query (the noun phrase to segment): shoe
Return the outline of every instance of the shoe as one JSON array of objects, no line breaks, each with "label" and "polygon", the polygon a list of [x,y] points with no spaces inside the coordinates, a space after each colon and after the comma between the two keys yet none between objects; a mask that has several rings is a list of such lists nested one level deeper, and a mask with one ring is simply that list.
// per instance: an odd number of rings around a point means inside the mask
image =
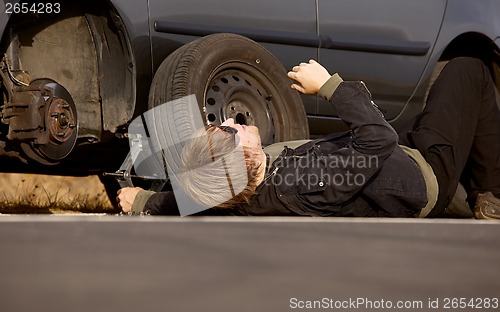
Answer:
[{"label": "shoe", "polygon": [[477,219],[500,219],[500,199],[494,196],[490,191],[486,193],[482,193],[478,194],[474,208],[474,217]]}]

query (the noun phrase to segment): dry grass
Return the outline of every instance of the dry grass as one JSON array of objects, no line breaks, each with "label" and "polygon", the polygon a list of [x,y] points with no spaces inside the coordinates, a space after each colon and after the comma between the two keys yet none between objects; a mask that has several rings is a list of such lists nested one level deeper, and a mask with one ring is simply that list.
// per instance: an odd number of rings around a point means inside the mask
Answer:
[{"label": "dry grass", "polygon": [[9,174],[1,173],[0,178],[2,189],[0,193],[0,213],[5,214],[44,214],[67,213],[114,213],[116,212],[110,202],[102,184],[96,176],[82,177],[73,177],[53,176],[26,174]]}]

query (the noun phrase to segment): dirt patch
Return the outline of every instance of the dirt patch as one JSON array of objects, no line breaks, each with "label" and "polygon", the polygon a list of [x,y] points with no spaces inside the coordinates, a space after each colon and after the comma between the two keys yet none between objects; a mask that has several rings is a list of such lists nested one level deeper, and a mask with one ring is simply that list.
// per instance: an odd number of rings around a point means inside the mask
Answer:
[{"label": "dirt patch", "polygon": [[103,185],[97,176],[77,177],[56,176],[46,175],[30,174],[0,173],[0,184],[3,186],[0,192],[0,213],[53,213],[76,212],[113,212],[114,208],[109,200]]}]

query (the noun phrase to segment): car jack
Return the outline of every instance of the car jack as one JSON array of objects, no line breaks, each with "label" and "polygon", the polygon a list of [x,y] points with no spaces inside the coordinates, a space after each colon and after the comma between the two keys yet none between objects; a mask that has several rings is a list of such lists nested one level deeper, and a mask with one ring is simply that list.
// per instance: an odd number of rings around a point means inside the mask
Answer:
[{"label": "car jack", "polygon": [[[120,167],[115,173],[108,172],[104,172],[102,176],[110,176],[115,178],[121,187],[134,187],[133,179],[134,180],[146,181],[151,183],[149,190],[157,192],[161,191],[165,185],[169,180],[166,173],[166,169],[163,163],[163,158],[151,152],[152,151],[150,141],[139,134],[132,134],[128,133],[124,136],[129,138],[130,146],[130,150]],[[131,173],[135,170],[135,174]]]}]

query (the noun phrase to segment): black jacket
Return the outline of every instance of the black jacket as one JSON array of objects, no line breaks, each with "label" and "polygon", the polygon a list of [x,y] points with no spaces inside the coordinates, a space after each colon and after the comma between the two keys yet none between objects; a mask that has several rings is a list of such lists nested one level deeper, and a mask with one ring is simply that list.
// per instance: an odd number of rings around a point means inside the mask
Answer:
[{"label": "black jacket", "polygon": [[339,117],[347,123],[352,131],[341,134],[335,134],[309,142],[294,149],[285,148],[279,157],[272,164],[264,181],[259,185],[250,205],[243,207],[243,212],[248,215],[289,215],[355,217],[415,217],[427,202],[426,186],[419,167],[403,151],[398,145],[398,137],[395,131],[384,119],[371,100],[371,95],[362,82],[342,82],[333,95],[330,101]]},{"label": "black jacket", "polygon": [[[235,211],[211,209],[202,212],[198,215],[274,215],[360,217],[415,217],[427,201],[426,186],[419,167],[402,150],[397,144],[398,138],[396,133],[373,104],[370,94],[362,82],[342,82],[333,95],[330,100],[340,118],[346,122],[352,130],[346,133],[335,134],[309,142],[294,149],[285,148],[279,157],[271,164],[266,177],[257,189],[257,193],[252,199],[251,204]],[[150,197],[143,209],[146,214],[179,215],[173,191],[157,193]]]}]

